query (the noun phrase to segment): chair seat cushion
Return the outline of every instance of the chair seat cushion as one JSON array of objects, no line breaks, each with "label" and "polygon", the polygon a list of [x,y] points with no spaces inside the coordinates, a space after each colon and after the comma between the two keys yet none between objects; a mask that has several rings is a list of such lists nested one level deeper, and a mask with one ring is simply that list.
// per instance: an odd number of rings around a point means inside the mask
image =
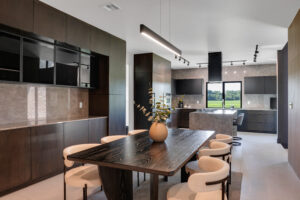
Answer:
[{"label": "chair seat cushion", "polygon": [[99,176],[98,167],[94,165],[88,165],[86,166],[82,166],[71,169],[70,170],[66,172],[65,177],[66,184],[75,187],[82,187],[82,189],[85,185],[86,183],[87,187],[99,187],[101,186],[101,182]]},{"label": "chair seat cushion", "polygon": [[[167,195],[167,200],[222,200],[222,191],[220,190],[213,191],[207,192],[202,192],[196,193],[194,192],[189,188],[187,183],[181,183],[173,186],[168,190]],[[227,200],[226,196],[226,194],[224,199]]]},{"label": "chair seat cushion", "polygon": [[195,173],[200,173],[205,172],[205,171],[199,168],[198,164],[198,160],[194,161],[192,161],[187,163],[185,167],[186,173],[190,174],[191,175]]}]

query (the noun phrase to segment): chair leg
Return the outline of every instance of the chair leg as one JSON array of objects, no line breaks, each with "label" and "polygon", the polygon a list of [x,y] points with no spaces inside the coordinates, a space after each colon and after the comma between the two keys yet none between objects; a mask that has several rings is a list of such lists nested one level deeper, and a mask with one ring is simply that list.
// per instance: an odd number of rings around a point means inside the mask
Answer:
[{"label": "chair leg", "polygon": [[139,187],[140,186],[139,179],[139,172],[137,172],[137,186]]},{"label": "chair leg", "polygon": [[144,173],[144,181],[146,181],[146,173]]},{"label": "chair leg", "polygon": [[167,182],[168,182],[168,176],[164,176],[164,181]]},{"label": "chair leg", "polygon": [[83,189],[83,200],[87,200],[87,185],[85,183],[85,187]]},{"label": "chair leg", "polygon": [[63,175],[64,183],[64,200],[66,200],[66,184],[65,180],[66,168],[64,164],[64,171]]},{"label": "chair leg", "polygon": [[103,191],[103,186],[101,184],[100,191]]},{"label": "chair leg", "polygon": [[64,200],[66,200],[66,186],[65,177],[64,180]]}]

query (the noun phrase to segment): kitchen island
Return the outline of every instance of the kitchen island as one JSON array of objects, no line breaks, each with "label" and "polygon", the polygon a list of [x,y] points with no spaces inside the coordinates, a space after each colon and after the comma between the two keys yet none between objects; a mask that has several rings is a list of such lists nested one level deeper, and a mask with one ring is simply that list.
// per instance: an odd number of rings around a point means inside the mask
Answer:
[{"label": "kitchen island", "polygon": [[237,118],[237,110],[225,109],[204,109],[195,112],[191,112],[189,116],[189,128],[193,130],[213,130],[217,133],[216,134],[220,133],[230,135],[236,135],[236,126],[233,125],[234,120]]}]

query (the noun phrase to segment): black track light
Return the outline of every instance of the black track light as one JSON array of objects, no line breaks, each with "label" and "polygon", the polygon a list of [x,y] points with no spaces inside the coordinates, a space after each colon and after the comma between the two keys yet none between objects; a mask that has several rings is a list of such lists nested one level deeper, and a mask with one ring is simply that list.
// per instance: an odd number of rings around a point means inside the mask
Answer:
[{"label": "black track light", "polygon": [[245,65],[245,61],[244,60],[243,65]]},{"label": "black track light", "polygon": [[179,61],[181,61],[181,57],[179,57]]},{"label": "black track light", "polygon": [[177,59],[177,55],[175,55],[175,59]]},{"label": "black track light", "polygon": [[231,60],[231,66],[233,66],[233,62]]}]

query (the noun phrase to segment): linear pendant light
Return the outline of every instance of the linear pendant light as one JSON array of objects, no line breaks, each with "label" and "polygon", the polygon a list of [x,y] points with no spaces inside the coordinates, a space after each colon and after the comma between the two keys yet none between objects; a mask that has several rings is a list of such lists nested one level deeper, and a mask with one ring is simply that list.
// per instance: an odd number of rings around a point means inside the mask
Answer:
[{"label": "linear pendant light", "polygon": [[150,39],[156,43],[160,45],[168,50],[178,56],[181,56],[182,52],[182,51],[169,42],[158,34],[153,31],[149,28],[143,24],[141,24],[140,27],[140,33],[144,36]]}]

